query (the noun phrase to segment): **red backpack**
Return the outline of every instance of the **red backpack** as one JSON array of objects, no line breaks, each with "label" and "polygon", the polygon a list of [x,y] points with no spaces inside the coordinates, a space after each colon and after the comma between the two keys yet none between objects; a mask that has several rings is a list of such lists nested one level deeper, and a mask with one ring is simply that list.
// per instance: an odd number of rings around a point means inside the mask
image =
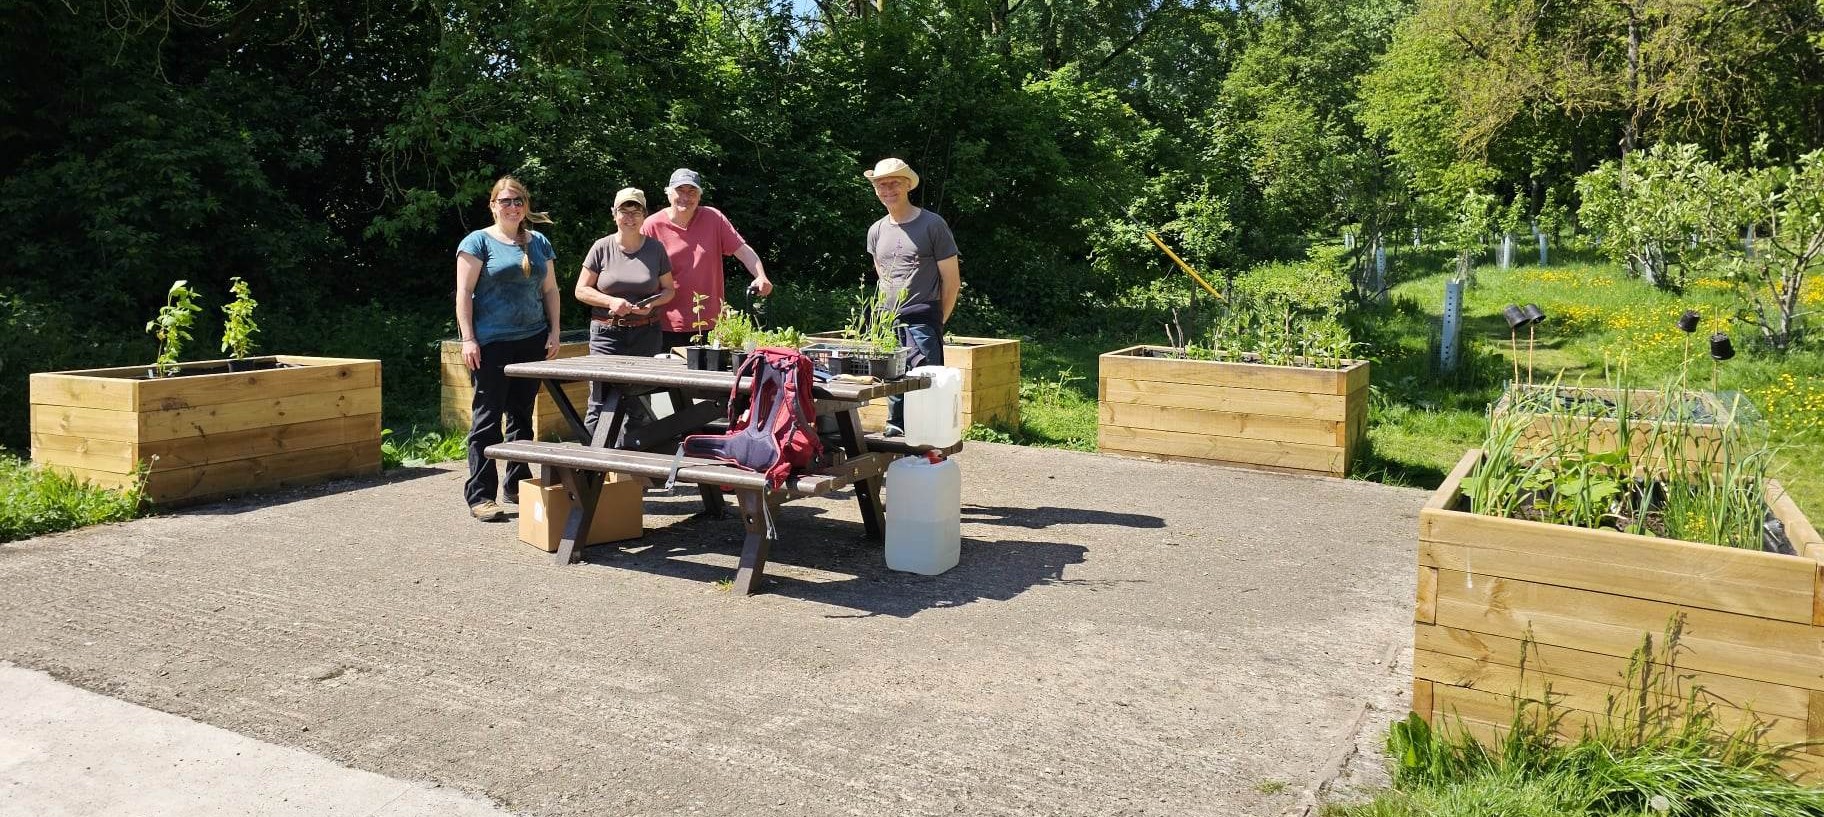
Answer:
[{"label": "red backpack", "polygon": [[[791,475],[805,475],[822,454],[822,443],[816,433],[811,361],[795,349],[762,348],[750,353],[736,373],[736,385],[731,390],[728,413],[730,432],[723,434],[689,435],[682,441],[685,455],[714,459],[766,474],[769,488],[779,489]],[[751,377],[755,380],[748,394],[740,394],[740,378]]]}]

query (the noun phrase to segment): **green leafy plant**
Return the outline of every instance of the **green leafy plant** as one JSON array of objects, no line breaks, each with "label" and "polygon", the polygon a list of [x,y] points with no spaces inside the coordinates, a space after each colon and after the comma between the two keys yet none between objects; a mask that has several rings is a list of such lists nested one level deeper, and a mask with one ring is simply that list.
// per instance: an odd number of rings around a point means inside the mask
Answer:
[{"label": "green leafy plant", "polygon": [[251,316],[258,304],[251,296],[249,286],[241,277],[232,277],[230,290],[235,299],[223,307],[225,318],[224,332],[221,345],[222,351],[228,352],[233,359],[240,360],[245,359],[253,348],[252,336],[260,330]]},{"label": "green leafy plant", "polygon": [[1185,355],[1200,359],[1257,362],[1265,364],[1339,368],[1347,365],[1354,345],[1342,320],[1348,292],[1353,288],[1347,274],[1337,265],[1318,259],[1303,262],[1259,265],[1234,279],[1228,300],[1219,306],[1210,326],[1207,345],[1188,345]]},{"label": "green leafy plant", "polygon": [[434,429],[422,432],[413,431],[403,435],[396,435],[391,428],[382,431],[381,452],[383,466],[388,469],[400,467],[415,467],[429,464],[463,459],[467,456],[466,431],[457,429]]},{"label": "green leafy plant", "polygon": [[770,347],[799,349],[807,345],[807,339],[803,333],[794,327],[787,327],[771,330],[757,330],[750,337],[752,348]]},{"label": "green leafy plant", "polygon": [[102,488],[51,469],[40,468],[10,454],[0,452],[0,543],[97,524],[130,520],[139,514],[144,482],[144,468],[133,484],[123,489]]},{"label": "green leafy plant", "polygon": [[193,292],[183,279],[174,282],[168,292],[166,304],[161,308],[154,319],[147,324],[146,331],[152,333],[158,342],[159,349],[155,362],[156,374],[161,377],[168,376],[176,371],[176,364],[184,343],[191,338],[190,328],[200,307]]},{"label": "green leafy plant", "polygon": [[757,330],[754,320],[744,312],[734,309],[725,303],[719,313],[714,327],[707,332],[707,340],[713,348],[738,349],[750,348],[749,339]]},{"label": "green leafy plant", "polygon": [[849,321],[843,331],[844,337],[861,345],[868,353],[882,356],[894,354],[900,347],[896,323],[901,292],[889,294],[876,292],[860,299],[851,310]]},{"label": "green leafy plant", "polygon": [[705,341],[704,332],[709,326],[709,322],[703,318],[704,305],[708,298],[707,294],[698,292],[692,294],[691,311],[693,319],[690,325],[693,332],[691,340],[694,345],[702,345]]}]

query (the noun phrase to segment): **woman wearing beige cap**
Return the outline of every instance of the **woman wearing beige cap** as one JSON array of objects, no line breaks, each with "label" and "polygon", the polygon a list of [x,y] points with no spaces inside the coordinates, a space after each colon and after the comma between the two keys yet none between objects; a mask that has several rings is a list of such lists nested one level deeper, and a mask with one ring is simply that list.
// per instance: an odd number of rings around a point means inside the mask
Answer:
[{"label": "woman wearing beige cap", "polygon": [[[577,299],[591,308],[590,345],[591,354],[649,356],[661,353],[661,329],[654,311],[672,300],[676,292],[669,259],[662,244],[643,235],[640,230],[646,215],[646,196],[639,188],[620,189],[614,200],[615,232],[596,241],[586,255],[575,291]],[[587,424],[593,434],[605,395],[605,384],[594,383],[589,398]]]}]

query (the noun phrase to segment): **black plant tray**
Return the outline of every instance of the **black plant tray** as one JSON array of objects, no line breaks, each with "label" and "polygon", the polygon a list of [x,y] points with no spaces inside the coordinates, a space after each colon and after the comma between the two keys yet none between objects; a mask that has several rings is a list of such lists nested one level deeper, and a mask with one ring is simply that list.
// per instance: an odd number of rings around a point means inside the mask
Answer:
[{"label": "black plant tray", "polygon": [[686,346],[685,349],[688,368],[694,370],[721,371],[732,371],[735,350],[726,348],[717,348],[705,346]]},{"label": "black plant tray", "polygon": [[831,375],[846,374],[874,377],[883,381],[901,378],[906,374],[909,349],[903,347],[887,354],[874,353],[862,347],[836,343],[820,342],[808,346],[801,351],[819,369]]}]

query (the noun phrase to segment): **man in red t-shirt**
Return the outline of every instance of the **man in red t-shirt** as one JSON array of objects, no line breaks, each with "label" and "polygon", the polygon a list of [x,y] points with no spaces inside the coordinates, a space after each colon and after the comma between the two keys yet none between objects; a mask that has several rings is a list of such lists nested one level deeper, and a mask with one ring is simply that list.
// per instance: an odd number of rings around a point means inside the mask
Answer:
[{"label": "man in red t-shirt", "polygon": [[[760,259],[720,210],[700,204],[702,182],[697,172],[682,167],[674,171],[665,190],[671,205],[646,218],[641,233],[660,241],[669,258],[678,293],[659,314],[665,350],[689,344],[693,334],[713,327],[724,300],[724,256],[735,256],[754,278],[748,289],[763,297],[771,294],[772,286]],[[693,302],[697,293],[705,294],[700,313],[693,313]],[[705,326],[692,328],[699,315]]]}]

